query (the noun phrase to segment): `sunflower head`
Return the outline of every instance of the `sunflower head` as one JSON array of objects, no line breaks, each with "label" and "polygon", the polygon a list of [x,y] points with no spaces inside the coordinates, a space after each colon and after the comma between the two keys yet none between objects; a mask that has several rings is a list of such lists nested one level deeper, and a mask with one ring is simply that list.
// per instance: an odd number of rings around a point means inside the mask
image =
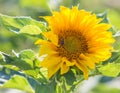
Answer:
[{"label": "sunflower head", "polygon": [[83,72],[86,80],[88,78],[89,70],[90,69],[94,69],[96,63],[104,61],[108,59],[111,55],[112,46],[111,45],[114,41],[113,36],[112,38],[112,33],[107,31],[111,26],[110,24],[102,23],[101,24],[101,19],[97,18],[95,14],[91,14],[91,12],[87,12],[84,10],[78,10],[78,6],[77,8],[76,6],[71,9],[61,6],[60,8],[60,12],[52,12],[53,14],[54,15],[45,17],[51,29],[51,31],[43,33],[43,34],[47,39],[48,37],[48,41],[44,40],[39,40],[35,43],[38,44],[42,45],[41,46],[39,54],[40,56],[44,54],[47,54],[47,56],[40,64],[40,66],[43,66],[47,68],[48,70],[48,78],[49,78],[53,75],[54,75],[59,69],[61,74],[67,73],[72,66],[75,66]]}]

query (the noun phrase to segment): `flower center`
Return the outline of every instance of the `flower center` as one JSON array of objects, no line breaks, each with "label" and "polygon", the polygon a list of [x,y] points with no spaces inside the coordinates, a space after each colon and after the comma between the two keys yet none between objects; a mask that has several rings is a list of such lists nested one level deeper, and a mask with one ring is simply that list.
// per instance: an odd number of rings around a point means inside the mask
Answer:
[{"label": "flower center", "polygon": [[86,40],[83,35],[82,35],[79,33],[70,33],[72,34],[67,33],[66,34],[65,33],[63,37],[63,34],[60,38],[59,36],[59,45],[61,46],[58,47],[59,55],[66,57],[70,59],[76,59],[78,57],[80,57],[78,56],[82,53],[86,53],[88,49],[87,41]]},{"label": "flower center", "polygon": [[75,53],[78,52],[81,47],[80,44],[81,46],[79,38],[71,36],[69,38],[68,36],[65,40],[64,38],[64,43],[63,47],[69,52]]}]

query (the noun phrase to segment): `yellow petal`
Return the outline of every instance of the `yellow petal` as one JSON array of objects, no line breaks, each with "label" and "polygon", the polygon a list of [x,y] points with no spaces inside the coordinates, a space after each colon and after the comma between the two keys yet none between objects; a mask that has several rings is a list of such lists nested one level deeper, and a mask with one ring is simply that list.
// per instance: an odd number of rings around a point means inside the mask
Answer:
[{"label": "yellow petal", "polygon": [[68,72],[70,67],[68,66],[63,62],[61,65],[61,68],[60,73],[63,74]]},{"label": "yellow petal", "polygon": [[70,67],[71,66],[75,65],[75,61],[69,62],[71,61],[68,61],[64,56],[62,59],[61,70],[61,74],[67,73],[69,71]]},{"label": "yellow petal", "polygon": [[102,51],[99,51],[93,55],[93,58],[96,58],[100,61],[95,62],[98,63],[101,61],[104,61],[111,57],[111,52],[107,51],[100,50]]},{"label": "yellow petal", "polygon": [[42,44],[47,45],[51,43],[46,40],[45,40],[40,39],[36,41],[35,44]]},{"label": "yellow petal", "polygon": [[96,24],[95,29],[100,30],[106,30],[110,29],[111,25],[111,24],[102,23],[97,25]]},{"label": "yellow petal", "polygon": [[62,6],[60,6],[60,12],[65,15],[69,15],[68,14],[70,11],[70,9],[66,7]]},{"label": "yellow petal", "polygon": [[39,56],[41,56],[45,54],[49,54],[47,55],[52,54],[56,54],[58,53],[51,48],[51,47],[44,45],[43,44],[40,48],[39,52]]},{"label": "yellow petal", "polygon": [[60,69],[61,61],[61,57],[59,57],[56,55],[49,55],[43,60],[44,61],[40,63],[40,66],[46,67],[48,70],[48,78],[50,78]]},{"label": "yellow petal", "polygon": [[55,54],[58,53],[54,50],[56,50],[56,46],[50,42],[49,42],[45,40],[39,40],[34,43],[36,44],[40,44],[41,46],[39,52],[39,56],[46,54],[49,54],[47,55],[51,54]]},{"label": "yellow petal", "polygon": [[79,60],[78,58],[79,62],[81,62],[85,65],[92,69],[96,68],[95,67],[95,62],[90,60],[92,60],[92,59],[88,57],[87,57],[83,54],[81,54]]},{"label": "yellow petal", "polygon": [[77,61],[75,65],[77,66],[75,67],[78,67],[84,74],[84,78],[87,79],[88,79],[88,69],[85,65],[80,62],[78,63]]},{"label": "yellow petal", "polygon": [[62,63],[63,62],[68,66],[73,66],[75,63],[75,61],[73,60],[70,62],[67,58],[63,57],[62,59]]},{"label": "yellow petal", "polygon": [[54,44],[57,46],[58,44],[58,36],[56,35],[51,31],[47,32],[43,32],[43,35],[47,38]]}]

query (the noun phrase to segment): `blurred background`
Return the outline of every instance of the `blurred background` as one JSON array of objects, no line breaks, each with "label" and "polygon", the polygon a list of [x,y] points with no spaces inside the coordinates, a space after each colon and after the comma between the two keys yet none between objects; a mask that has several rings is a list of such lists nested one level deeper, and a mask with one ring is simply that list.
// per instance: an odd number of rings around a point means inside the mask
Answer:
[{"label": "blurred background", "polygon": [[[95,13],[102,13],[106,11],[108,13],[108,17],[116,32],[120,30],[120,0],[0,0],[0,13],[5,15],[14,16],[29,16],[39,21],[43,21],[43,19],[38,17],[41,16],[45,16],[52,15],[51,12],[52,11],[54,10],[57,11],[59,10],[59,6],[63,5],[64,6],[69,7],[71,8],[72,6],[79,5],[80,10],[81,9],[84,9],[88,11],[92,11]],[[25,49],[32,49],[37,52],[38,51],[38,47],[33,43],[39,38],[34,38],[30,36],[26,35],[22,35],[20,34],[16,35],[15,33],[8,31],[4,28],[2,26],[0,22],[0,51],[10,54],[12,50],[18,52]],[[114,78],[107,77],[101,76],[95,76],[97,77],[92,77],[87,81],[85,81],[81,84],[76,89],[74,93],[120,93],[120,77]],[[10,93],[10,90],[6,91],[7,90],[0,90],[1,91],[0,93]],[[14,90],[18,92],[14,92],[15,93],[23,93],[20,91]],[[12,93],[13,93],[13,89],[12,91],[11,89]]]}]

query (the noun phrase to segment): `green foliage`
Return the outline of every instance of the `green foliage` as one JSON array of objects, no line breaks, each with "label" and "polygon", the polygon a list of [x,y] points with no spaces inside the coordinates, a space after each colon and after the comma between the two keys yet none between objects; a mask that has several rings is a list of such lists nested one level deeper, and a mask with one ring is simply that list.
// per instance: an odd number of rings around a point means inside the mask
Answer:
[{"label": "green foliage", "polygon": [[[24,50],[18,53],[13,52],[13,55],[12,56],[4,53],[3,52],[1,53],[3,57],[3,58],[0,62],[1,65],[7,68],[9,68],[9,69],[5,69],[5,71],[7,74],[11,74],[11,70],[10,69],[23,72],[24,74],[30,76],[36,80],[40,83],[38,86],[36,84],[35,91],[37,93],[63,93],[65,92],[70,93],[70,91],[73,91],[73,86],[74,86],[73,84],[76,82],[76,77],[72,70],[62,76],[57,76],[57,77],[55,76],[49,80],[45,77],[47,77],[47,69],[45,68],[40,68],[39,65],[40,61],[37,58],[35,54],[32,50],[28,49],[29,50]],[[3,87],[4,88],[16,88],[16,84],[11,87],[9,85],[6,87],[4,87],[4,84]],[[19,88],[19,87],[18,85],[17,89],[20,89],[26,91],[26,90],[21,88],[22,86]],[[8,82],[8,84],[12,83],[13,81]],[[73,85],[72,88],[71,85]],[[56,78],[59,77],[58,79]],[[46,89],[47,87],[47,91]]]},{"label": "green foliage", "polygon": [[116,32],[116,34],[114,35],[116,42],[115,40],[114,47],[115,49],[120,51],[120,31]]},{"label": "green foliage", "polygon": [[38,86],[36,86],[35,93],[56,93],[56,87],[55,89],[56,85],[55,81],[52,81],[46,84],[42,84]]},{"label": "green foliage", "polygon": [[38,77],[40,69],[39,71],[40,67],[39,66],[39,61],[36,57],[34,52],[32,50],[28,49],[28,50],[21,51],[21,52],[17,54],[17,52],[15,56],[11,56],[4,53],[2,53],[2,54],[4,58],[2,59],[6,62],[1,62],[0,64],[8,68],[19,71],[19,70],[23,72],[28,75],[32,76],[34,78],[38,79],[41,77]]},{"label": "green foliage", "polygon": [[29,93],[34,93],[34,91],[27,80],[25,80],[27,79],[21,76],[16,75],[14,76],[9,80],[5,83],[3,85],[1,88],[8,88],[19,89],[25,91]]},{"label": "green foliage", "polygon": [[76,80],[75,73],[72,72],[74,71],[70,71],[63,76],[68,79],[66,79],[66,83],[69,85],[73,85],[73,84]]},{"label": "green foliage", "polygon": [[37,21],[29,17],[25,17],[21,16],[22,17],[18,16],[20,17],[12,17],[0,14],[0,21],[2,25],[3,26],[10,31],[13,31],[17,33],[24,33],[32,35],[36,35],[37,33],[37,35],[41,33],[41,31],[46,31],[46,28],[43,22]]},{"label": "green foliage", "polygon": [[115,63],[117,64],[113,63],[110,63],[104,66],[102,66],[98,69],[103,75],[111,77],[117,77],[120,72],[120,63]]}]

